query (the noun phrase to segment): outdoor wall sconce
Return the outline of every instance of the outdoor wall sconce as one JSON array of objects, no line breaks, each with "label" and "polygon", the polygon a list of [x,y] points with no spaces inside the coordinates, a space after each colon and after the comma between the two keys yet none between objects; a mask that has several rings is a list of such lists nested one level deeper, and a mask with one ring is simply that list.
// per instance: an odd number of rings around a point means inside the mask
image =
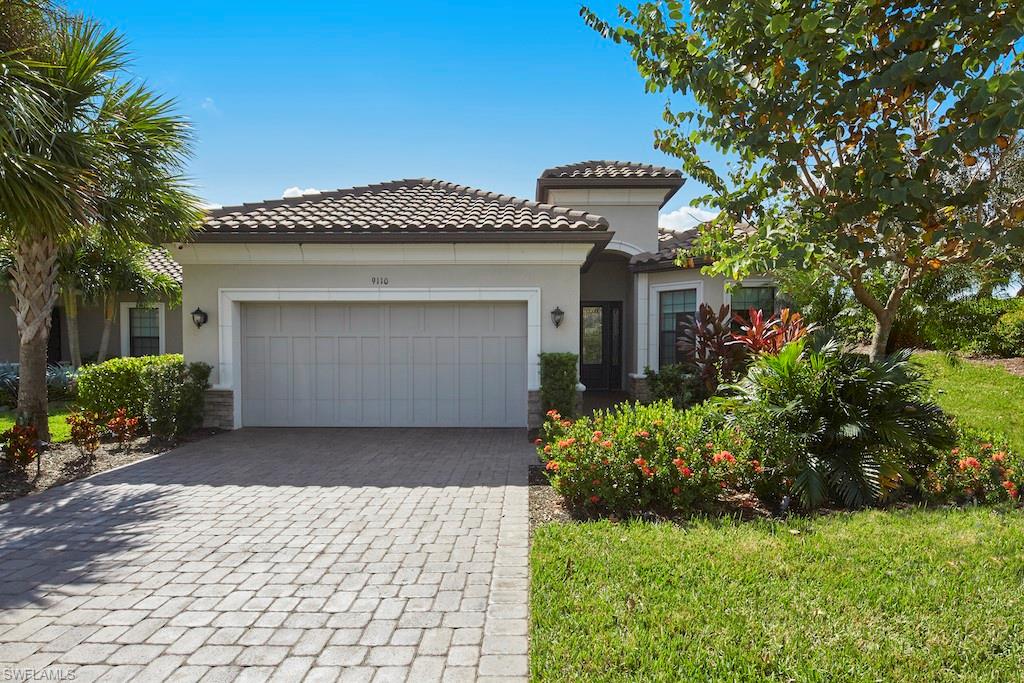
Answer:
[{"label": "outdoor wall sconce", "polygon": [[550,312],[551,319],[555,327],[558,328],[562,322],[564,318],[564,311],[561,310],[560,307],[557,307]]},{"label": "outdoor wall sconce", "polygon": [[201,328],[208,320],[208,314],[200,308],[198,306],[191,314],[192,319],[195,324],[197,328]]}]

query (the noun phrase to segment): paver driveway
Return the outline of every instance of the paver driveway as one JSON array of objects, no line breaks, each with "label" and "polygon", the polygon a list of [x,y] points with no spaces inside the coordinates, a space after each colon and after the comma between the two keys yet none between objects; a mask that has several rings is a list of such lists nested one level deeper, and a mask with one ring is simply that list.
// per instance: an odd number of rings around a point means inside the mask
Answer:
[{"label": "paver driveway", "polygon": [[532,452],[522,430],[269,429],[237,431],[185,446],[159,457],[0,507],[0,676],[14,668],[44,670],[51,676],[74,671],[76,681],[97,679],[184,680],[275,679],[288,680],[483,680],[490,676],[525,678],[527,671],[527,464]]}]

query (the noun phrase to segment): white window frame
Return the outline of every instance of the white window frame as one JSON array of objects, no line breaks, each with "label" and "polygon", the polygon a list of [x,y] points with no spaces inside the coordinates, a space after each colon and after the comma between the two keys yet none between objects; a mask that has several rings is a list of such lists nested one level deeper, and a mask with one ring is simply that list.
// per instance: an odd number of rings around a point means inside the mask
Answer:
[{"label": "white window frame", "polygon": [[652,285],[649,287],[648,302],[649,306],[648,327],[648,361],[647,365],[660,371],[660,312],[660,293],[668,291],[678,291],[691,289],[696,290],[696,307],[699,311],[700,304],[704,303],[704,283],[701,279]]},{"label": "white window frame", "polygon": [[154,308],[158,310],[159,355],[166,354],[166,308],[164,302],[156,302],[144,304],[134,301],[122,301],[120,305],[120,356],[125,357],[130,356],[130,336],[129,311],[133,308]]}]

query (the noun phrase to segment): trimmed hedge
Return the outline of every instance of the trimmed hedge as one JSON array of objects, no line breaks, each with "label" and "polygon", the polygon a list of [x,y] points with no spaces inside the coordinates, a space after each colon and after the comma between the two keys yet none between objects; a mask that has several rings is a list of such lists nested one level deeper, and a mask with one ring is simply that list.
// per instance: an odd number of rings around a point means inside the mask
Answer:
[{"label": "trimmed hedge", "polygon": [[83,410],[95,412],[105,419],[109,419],[120,408],[125,408],[128,416],[141,418],[145,417],[149,392],[143,378],[143,373],[146,368],[171,364],[184,364],[184,357],[178,353],[159,356],[127,357],[110,359],[102,363],[85,367],[80,370],[78,378],[78,403]]},{"label": "trimmed hedge", "polygon": [[209,387],[209,377],[213,368],[208,364],[197,362],[186,364],[182,361],[152,365],[143,370],[142,376],[149,394],[146,406],[146,417],[151,433],[155,436],[163,438],[178,438],[202,426],[205,392]]},{"label": "trimmed hedge", "polygon": [[575,416],[576,388],[578,382],[577,373],[578,355],[569,352],[553,353],[539,353],[540,362],[541,398],[543,412],[554,410],[565,416],[571,417]]}]

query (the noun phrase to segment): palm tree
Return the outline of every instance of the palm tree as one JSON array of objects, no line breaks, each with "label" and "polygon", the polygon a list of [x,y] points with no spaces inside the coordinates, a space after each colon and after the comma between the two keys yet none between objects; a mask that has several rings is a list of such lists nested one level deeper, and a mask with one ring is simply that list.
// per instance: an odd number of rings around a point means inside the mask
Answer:
[{"label": "palm tree", "polygon": [[[36,15],[29,9],[27,17],[44,25],[42,44],[18,45],[8,36],[37,35],[34,31],[20,32],[0,24],[4,52],[0,53],[0,236],[14,255],[10,274],[19,339],[20,379],[17,411],[19,421],[36,426],[42,439],[48,439],[45,374],[50,315],[59,294],[58,283],[60,251],[76,243],[94,226],[111,240],[137,240],[153,243],[183,239],[197,226],[201,215],[198,199],[188,190],[179,171],[190,152],[188,122],[173,112],[173,102],[155,95],[143,86],[122,80],[127,58],[124,39],[115,32],[104,32],[93,21],[66,17],[46,4]],[[23,14],[0,12],[0,22],[24,21]],[[27,6],[42,6],[38,0],[18,0]]]}]

